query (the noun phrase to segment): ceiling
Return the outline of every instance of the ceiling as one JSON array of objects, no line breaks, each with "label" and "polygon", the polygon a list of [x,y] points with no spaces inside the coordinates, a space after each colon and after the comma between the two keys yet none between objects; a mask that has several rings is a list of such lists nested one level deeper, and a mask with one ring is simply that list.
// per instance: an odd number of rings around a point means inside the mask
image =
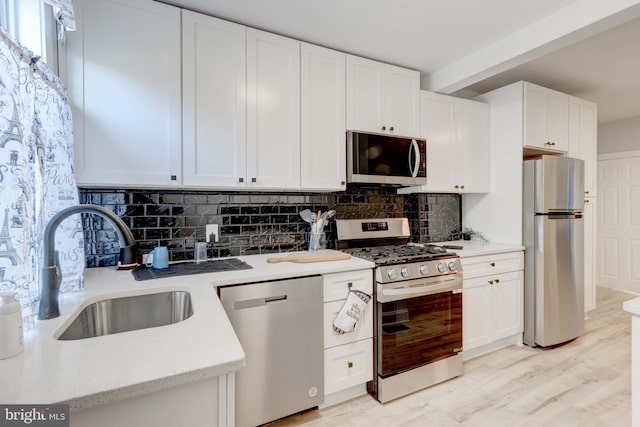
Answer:
[{"label": "ceiling", "polygon": [[600,123],[640,116],[640,56],[637,45],[640,38],[640,0],[469,0],[162,0],[168,3],[275,33],[377,60],[421,71],[423,89],[469,97],[520,80],[526,80],[595,102],[598,106]]}]

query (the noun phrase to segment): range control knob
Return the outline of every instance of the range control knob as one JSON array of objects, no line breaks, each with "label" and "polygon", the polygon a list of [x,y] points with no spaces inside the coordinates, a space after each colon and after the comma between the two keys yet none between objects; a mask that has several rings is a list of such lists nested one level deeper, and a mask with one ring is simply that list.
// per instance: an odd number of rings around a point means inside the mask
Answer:
[{"label": "range control knob", "polygon": [[407,278],[409,277],[409,269],[407,267],[403,267],[402,269],[401,267],[401,273],[402,277]]},{"label": "range control knob", "polygon": [[455,272],[457,268],[456,262],[452,261],[448,263],[448,267],[450,271]]},{"label": "range control knob", "polygon": [[429,273],[429,269],[428,265],[425,264],[420,266],[420,273],[424,275],[428,274]]},{"label": "range control knob", "polygon": [[396,269],[389,269],[387,273],[389,279],[394,280],[398,279],[397,278],[397,273]]},{"label": "range control knob", "polygon": [[438,272],[439,271],[441,273],[446,273],[447,271],[447,267],[445,263],[443,262],[442,262],[437,265]]}]

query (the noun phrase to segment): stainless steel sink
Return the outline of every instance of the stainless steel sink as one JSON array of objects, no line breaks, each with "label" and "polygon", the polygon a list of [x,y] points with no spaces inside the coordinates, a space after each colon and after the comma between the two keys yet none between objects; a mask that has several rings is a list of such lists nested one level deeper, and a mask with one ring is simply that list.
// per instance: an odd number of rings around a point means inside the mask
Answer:
[{"label": "stainless steel sink", "polygon": [[168,325],[180,322],[192,316],[193,312],[190,294],[185,291],[171,291],[158,293],[108,299],[93,303],[84,308],[57,339],[62,340],[76,340],[136,330]]}]

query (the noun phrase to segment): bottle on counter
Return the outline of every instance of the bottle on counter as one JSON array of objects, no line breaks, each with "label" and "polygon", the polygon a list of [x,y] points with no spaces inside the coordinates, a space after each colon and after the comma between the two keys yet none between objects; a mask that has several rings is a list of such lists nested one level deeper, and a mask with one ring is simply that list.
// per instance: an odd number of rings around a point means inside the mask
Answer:
[{"label": "bottle on counter", "polygon": [[6,359],[16,355],[23,351],[23,328],[21,308],[20,304],[16,300],[16,292],[0,292],[0,359]]}]

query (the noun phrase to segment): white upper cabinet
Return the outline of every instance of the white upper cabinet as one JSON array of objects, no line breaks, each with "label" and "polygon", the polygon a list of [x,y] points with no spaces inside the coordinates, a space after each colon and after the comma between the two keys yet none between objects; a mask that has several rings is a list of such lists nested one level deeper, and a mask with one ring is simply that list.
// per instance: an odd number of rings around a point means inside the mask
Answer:
[{"label": "white upper cabinet", "polygon": [[564,152],[568,151],[568,137],[569,95],[529,83],[524,81],[524,147]]},{"label": "white upper cabinet", "polygon": [[430,92],[421,91],[421,137],[427,139],[427,184],[419,187],[410,187],[398,191],[402,193],[415,192],[473,193],[487,193],[489,189],[489,110],[488,104]]},{"label": "white upper cabinet", "polygon": [[92,186],[171,187],[181,185],[181,100],[180,9],[150,0],[87,0],[74,2],[78,25],[77,31],[67,33],[67,86],[74,119],[75,170],[78,186]]},{"label": "white upper cabinet", "polygon": [[346,73],[347,85],[347,129],[417,137],[420,130],[420,77],[419,72],[402,68],[355,56],[346,55],[347,67]]},{"label": "white upper cabinet", "polygon": [[246,27],[237,24],[189,11],[183,10],[182,38],[183,88],[183,182],[186,187],[246,187]]},{"label": "white upper cabinet", "polygon": [[257,30],[248,28],[247,33],[247,174],[249,187],[264,188],[300,188],[300,41]]},{"label": "white upper cabinet", "polygon": [[596,175],[597,149],[597,105],[591,102],[570,96],[569,99],[569,139],[568,156],[584,160],[585,164],[585,197],[596,197],[596,185],[597,179]]},{"label": "white upper cabinet", "polygon": [[344,190],[346,186],[345,109],[345,54],[340,52],[302,42],[301,47],[301,185],[302,189],[327,190]]}]

